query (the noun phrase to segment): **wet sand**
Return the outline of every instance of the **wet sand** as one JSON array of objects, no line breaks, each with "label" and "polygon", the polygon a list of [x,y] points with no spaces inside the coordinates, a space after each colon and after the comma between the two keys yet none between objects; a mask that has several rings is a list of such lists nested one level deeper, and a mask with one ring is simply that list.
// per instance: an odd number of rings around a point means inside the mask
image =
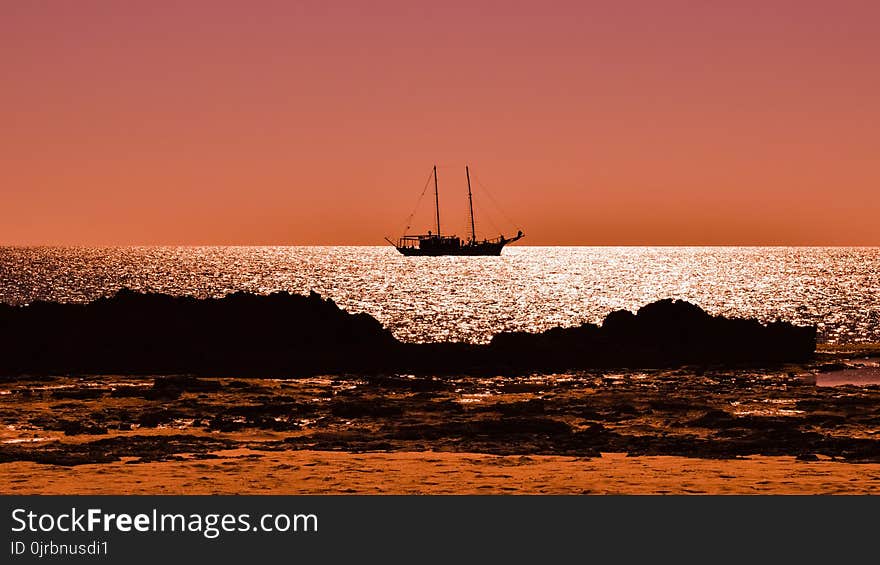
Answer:
[{"label": "wet sand", "polygon": [[0,464],[0,492],[23,494],[445,494],[880,494],[880,464],[856,464],[825,460],[806,462],[790,457],[751,457],[742,459],[720,460],[662,456],[627,457],[623,454],[605,454],[597,458],[546,456],[496,456],[468,453],[409,452],[387,453],[355,453],[316,451],[263,452],[243,449],[214,452],[215,458],[133,464],[122,462],[64,467],[26,462]]},{"label": "wet sand", "polygon": [[104,494],[219,493],[872,493],[880,491],[880,360],[871,349],[862,351],[825,351],[812,363],[764,368],[694,367],[648,371],[596,371],[514,377],[394,375],[272,379],[196,378],[189,376],[63,376],[11,379],[0,383],[0,493]]}]

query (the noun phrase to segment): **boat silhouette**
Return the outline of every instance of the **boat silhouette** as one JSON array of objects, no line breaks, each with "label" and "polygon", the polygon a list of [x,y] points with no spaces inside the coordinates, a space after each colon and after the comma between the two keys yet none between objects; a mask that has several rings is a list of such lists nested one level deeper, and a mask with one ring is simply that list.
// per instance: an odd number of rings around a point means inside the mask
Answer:
[{"label": "boat silhouette", "polygon": [[510,238],[500,235],[494,238],[478,240],[476,236],[472,193],[470,179],[469,168],[465,166],[468,189],[468,204],[470,224],[470,236],[464,240],[456,235],[443,235],[441,229],[439,207],[439,194],[436,164],[433,169],[436,233],[429,230],[426,234],[410,235],[403,235],[395,242],[385,238],[390,243],[402,254],[408,256],[440,256],[453,255],[476,256],[498,256],[505,245],[517,241],[525,236],[520,229],[515,236]]}]

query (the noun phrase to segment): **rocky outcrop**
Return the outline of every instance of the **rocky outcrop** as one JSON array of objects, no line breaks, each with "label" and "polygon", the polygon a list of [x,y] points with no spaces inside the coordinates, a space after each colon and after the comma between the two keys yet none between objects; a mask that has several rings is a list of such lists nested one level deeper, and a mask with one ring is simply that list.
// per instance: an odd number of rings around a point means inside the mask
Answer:
[{"label": "rocky outcrop", "polygon": [[537,334],[521,332],[497,334],[488,346],[456,343],[402,344],[371,315],[345,313],[333,301],[312,293],[308,296],[278,293],[265,296],[237,293],[213,300],[123,291],[87,304],[34,303],[27,306],[0,306],[0,375],[60,373],[188,373],[219,375],[289,375],[356,372],[499,372],[544,371],[600,367],[657,367],[696,363],[770,363],[806,360],[815,350],[816,328],[712,316],[688,302],[664,300],[642,307],[636,314],[619,310],[608,315],[601,327],[591,324],[568,328],[556,328]]},{"label": "rocky outcrop", "polygon": [[495,336],[489,347],[500,358],[507,357],[513,365],[528,366],[584,367],[620,365],[634,367],[657,367],[696,363],[757,363],[805,361],[813,355],[816,343],[815,327],[798,327],[786,322],[774,322],[766,325],[752,319],[737,319],[710,315],[697,306],[684,301],[675,301],[667,299],[648,304],[634,314],[627,311],[614,311],[606,317],[601,327],[589,323],[573,328],[555,328],[539,334],[506,333]]},{"label": "rocky outcrop", "polygon": [[364,314],[350,314],[315,293],[306,296],[283,293],[261,296],[239,292],[215,299],[200,299],[159,294],[143,294],[122,289],[116,295],[86,304],[66,304],[38,302],[22,307],[0,306],[0,373],[89,372],[111,373],[176,372],[233,373],[272,373],[292,370],[305,373],[372,369],[371,360],[381,360],[375,354],[399,345],[398,341],[371,316]]}]

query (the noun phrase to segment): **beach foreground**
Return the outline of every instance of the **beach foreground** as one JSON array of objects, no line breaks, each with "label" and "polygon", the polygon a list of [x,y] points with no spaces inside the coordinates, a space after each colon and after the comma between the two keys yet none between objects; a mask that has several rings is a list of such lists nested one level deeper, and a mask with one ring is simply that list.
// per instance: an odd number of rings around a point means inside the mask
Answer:
[{"label": "beach foreground", "polygon": [[26,462],[2,464],[0,492],[26,494],[431,494],[880,494],[880,463],[855,464],[823,459],[807,462],[790,457],[757,456],[724,460],[663,456],[628,457],[624,454],[604,454],[597,458],[549,456],[498,456],[469,453],[429,452],[361,453],[314,451],[310,450],[273,452],[242,449],[213,452],[211,458],[131,464],[126,461],[104,464],[87,464],[70,468]]},{"label": "beach foreground", "polygon": [[61,494],[330,493],[864,493],[880,491],[880,440],[876,439],[880,412],[880,362],[873,347],[861,351],[824,349],[812,363],[770,367],[688,367],[642,371],[595,371],[510,377],[385,375],[271,379],[203,378],[188,376],[64,376],[17,378],[1,383],[0,492]]}]

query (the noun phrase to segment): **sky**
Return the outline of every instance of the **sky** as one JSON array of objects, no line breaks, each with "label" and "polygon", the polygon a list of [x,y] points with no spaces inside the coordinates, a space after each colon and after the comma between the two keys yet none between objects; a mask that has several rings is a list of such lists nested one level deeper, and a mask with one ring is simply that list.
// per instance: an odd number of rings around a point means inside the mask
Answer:
[{"label": "sky", "polygon": [[[880,245],[880,32],[880,1],[744,1],[620,0],[604,2],[374,1],[36,1],[0,2],[0,245],[221,245],[380,244],[401,234],[436,163],[444,233],[466,234],[466,164],[472,172],[478,236],[523,230],[530,245]],[[410,233],[432,229],[430,191],[417,208]]]}]

